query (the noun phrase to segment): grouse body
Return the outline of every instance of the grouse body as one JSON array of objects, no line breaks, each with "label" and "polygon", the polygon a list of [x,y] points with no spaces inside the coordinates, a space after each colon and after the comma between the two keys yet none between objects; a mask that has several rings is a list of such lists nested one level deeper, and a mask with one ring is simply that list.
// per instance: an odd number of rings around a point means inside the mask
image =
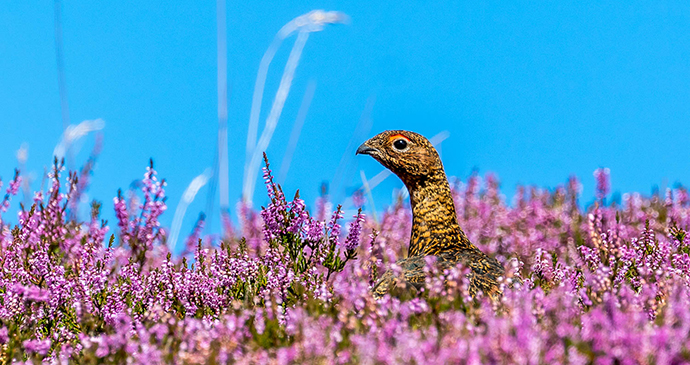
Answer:
[{"label": "grouse body", "polygon": [[395,130],[383,132],[368,140],[359,147],[356,153],[370,155],[400,178],[409,192],[413,218],[410,244],[407,258],[395,262],[400,268],[400,276],[388,269],[373,287],[374,296],[380,297],[395,287],[399,281],[419,289],[424,283],[426,276],[424,269],[426,256],[436,256],[439,269],[450,268],[460,263],[470,269],[470,292],[473,296],[479,290],[493,297],[498,291],[497,279],[504,274],[504,268],[497,260],[488,256],[471,243],[459,225],[449,184],[440,157],[431,143],[421,135],[410,131]]}]

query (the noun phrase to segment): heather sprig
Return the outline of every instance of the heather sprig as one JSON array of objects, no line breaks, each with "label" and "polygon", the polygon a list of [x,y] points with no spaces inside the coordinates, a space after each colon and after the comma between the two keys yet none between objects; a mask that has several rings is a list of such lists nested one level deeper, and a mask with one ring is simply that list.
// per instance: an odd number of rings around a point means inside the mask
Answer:
[{"label": "heather sprig", "polygon": [[164,241],[165,231],[161,226],[159,219],[160,215],[167,209],[165,192],[164,188],[166,184],[165,180],[158,180],[156,171],[153,166],[153,160],[151,160],[139,188],[144,197],[141,202],[135,194],[131,194],[128,200],[123,197],[121,189],[113,200],[117,218],[121,243],[128,246],[131,250],[133,260],[141,266],[146,259],[146,253],[154,248],[154,245],[159,245]]},{"label": "heather sprig", "polygon": [[[6,188],[6,193],[3,199],[0,203],[0,214],[6,212],[10,205],[10,201],[12,197],[16,195],[18,192],[22,182],[22,178],[18,169],[16,169],[14,174],[14,178],[9,182],[7,190]],[[2,188],[2,182],[0,179],[0,188]]]}]

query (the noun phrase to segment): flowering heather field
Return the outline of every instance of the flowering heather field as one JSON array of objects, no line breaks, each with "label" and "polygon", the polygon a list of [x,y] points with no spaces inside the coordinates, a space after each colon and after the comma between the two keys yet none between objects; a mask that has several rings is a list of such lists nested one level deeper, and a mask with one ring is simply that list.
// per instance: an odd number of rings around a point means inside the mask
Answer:
[{"label": "flowering heather field", "polygon": [[[500,299],[494,302],[486,297],[469,298],[464,268],[438,274],[418,293],[401,292],[375,301],[368,290],[377,276],[406,253],[412,212],[403,200],[385,211],[378,224],[361,213],[351,219],[322,197],[310,213],[301,199],[286,197],[265,169],[265,182],[271,203],[259,212],[239,206],[241,225],[221,241],[199,240],[204,220],[199,220],[181,256],[170,254],[159,219],[166,209],[164,183],[149,166],[137,194],[119,194],[114,199],[117,221],[109,226],[99,218],[100,204],[93,203],[90,221],[78,221],[74,203],[86,187],[86,175],[68,174],[57,162],[49,179],[49,191],[35,193],[32,207],[21,207],[17,219],[4,218],[0,240],[0,348],[2,362],[191,364],[204,363],[570,363],[575,364],[690,363],[690,237],[690,200],[684,187],[668,190],[661,196],[624,195],[621,204],[605,204],[609,189],[607,169],[596,170],[598,201],[583,212],[578,203],[580,184],[574,177],[556,189],[522,188],[506,203],[493,176],[454,183],[454,196],[461,225],[476,246],[495,257],[507,267]],[[20,187],[20,173],[5,184],[7,194],[0,206],[5,213]]]}]

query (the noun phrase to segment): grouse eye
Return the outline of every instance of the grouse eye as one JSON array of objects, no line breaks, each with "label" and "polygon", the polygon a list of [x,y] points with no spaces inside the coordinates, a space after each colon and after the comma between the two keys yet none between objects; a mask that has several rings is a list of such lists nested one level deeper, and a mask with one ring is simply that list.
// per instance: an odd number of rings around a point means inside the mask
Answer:
[{"label": "grouse eye", "polygon": [[398,150],[404,150],[406,147],[407,149],[407,141],[406,141],[403,139],[399,139],[395,141],[394,140],[393,146]]}]

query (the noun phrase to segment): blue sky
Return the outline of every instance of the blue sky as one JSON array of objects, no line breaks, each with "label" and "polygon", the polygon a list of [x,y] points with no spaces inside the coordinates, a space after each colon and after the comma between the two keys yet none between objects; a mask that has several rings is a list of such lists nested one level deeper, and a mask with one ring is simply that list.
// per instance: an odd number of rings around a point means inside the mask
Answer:
[{"label": "blue sky", "polygon": [[[254,84],[260,59],[278,30],[290,19],[314,9],[339,10],[351,16],[351,24],[332,26],[309,37],[268,154],[274,166],[278,168],[309,80],[316,81],[316,89],[284,188],[289,193],[299,188],[307,203],[312,204],[322,181],[332,179],[346,149],[369,99],[373,100],[371,136],[384,129],[409,129],[430,136],[445,130],[451,133],[441,149],[448,174],[465,178],[474,169],[498,174],[505,193],[511,195],[517,183],[553,187],[575,174],[583,180],[585,199],[593,197],[593,170],[602,166],[611,168],[613,190],[650,192],[653,185],[666,186],[690,180],[690,5],[686,2],[561,1],[552,3],[521,1],[464,2],[446,1],[347,2],[345,1],[228,1],[227,10],[230,198],[233,203],[240,197],[246,133]],[[71,123],[98,118],[105,120],[104,143],[89,195],[104,202],[111,217],[113,195],[141,176],[150,156],[161,175],[168,180],[169,206],[164,222],[169,223],[182,193],[191,180],[213,164],[217,136],[216,37],[215,1],[103,2],[68,0],[62,4],[65,73]],[[40,179],[62,131],[55,53],[53,1],[5,1],[0,10],[0,176],[8,181],[16,164],[15,153],[23,142],[29,145],[28,171]],[[269,70],[261,118],[264,122],[295,36],[284,41]],[[372,158],[357,156],[343,190],[356,187],[361,168],[370,178],[382,169]],[[189,208],[181,233],[186,234],[206,203],[205,188]],[[401,185],[393,177],[374,190],[378,208],[390,203],[392,189]],[[81,166],[94,139],[91,135],[75,160]],[[256,187],[255,203],[265,203],[262,186]]]}]

